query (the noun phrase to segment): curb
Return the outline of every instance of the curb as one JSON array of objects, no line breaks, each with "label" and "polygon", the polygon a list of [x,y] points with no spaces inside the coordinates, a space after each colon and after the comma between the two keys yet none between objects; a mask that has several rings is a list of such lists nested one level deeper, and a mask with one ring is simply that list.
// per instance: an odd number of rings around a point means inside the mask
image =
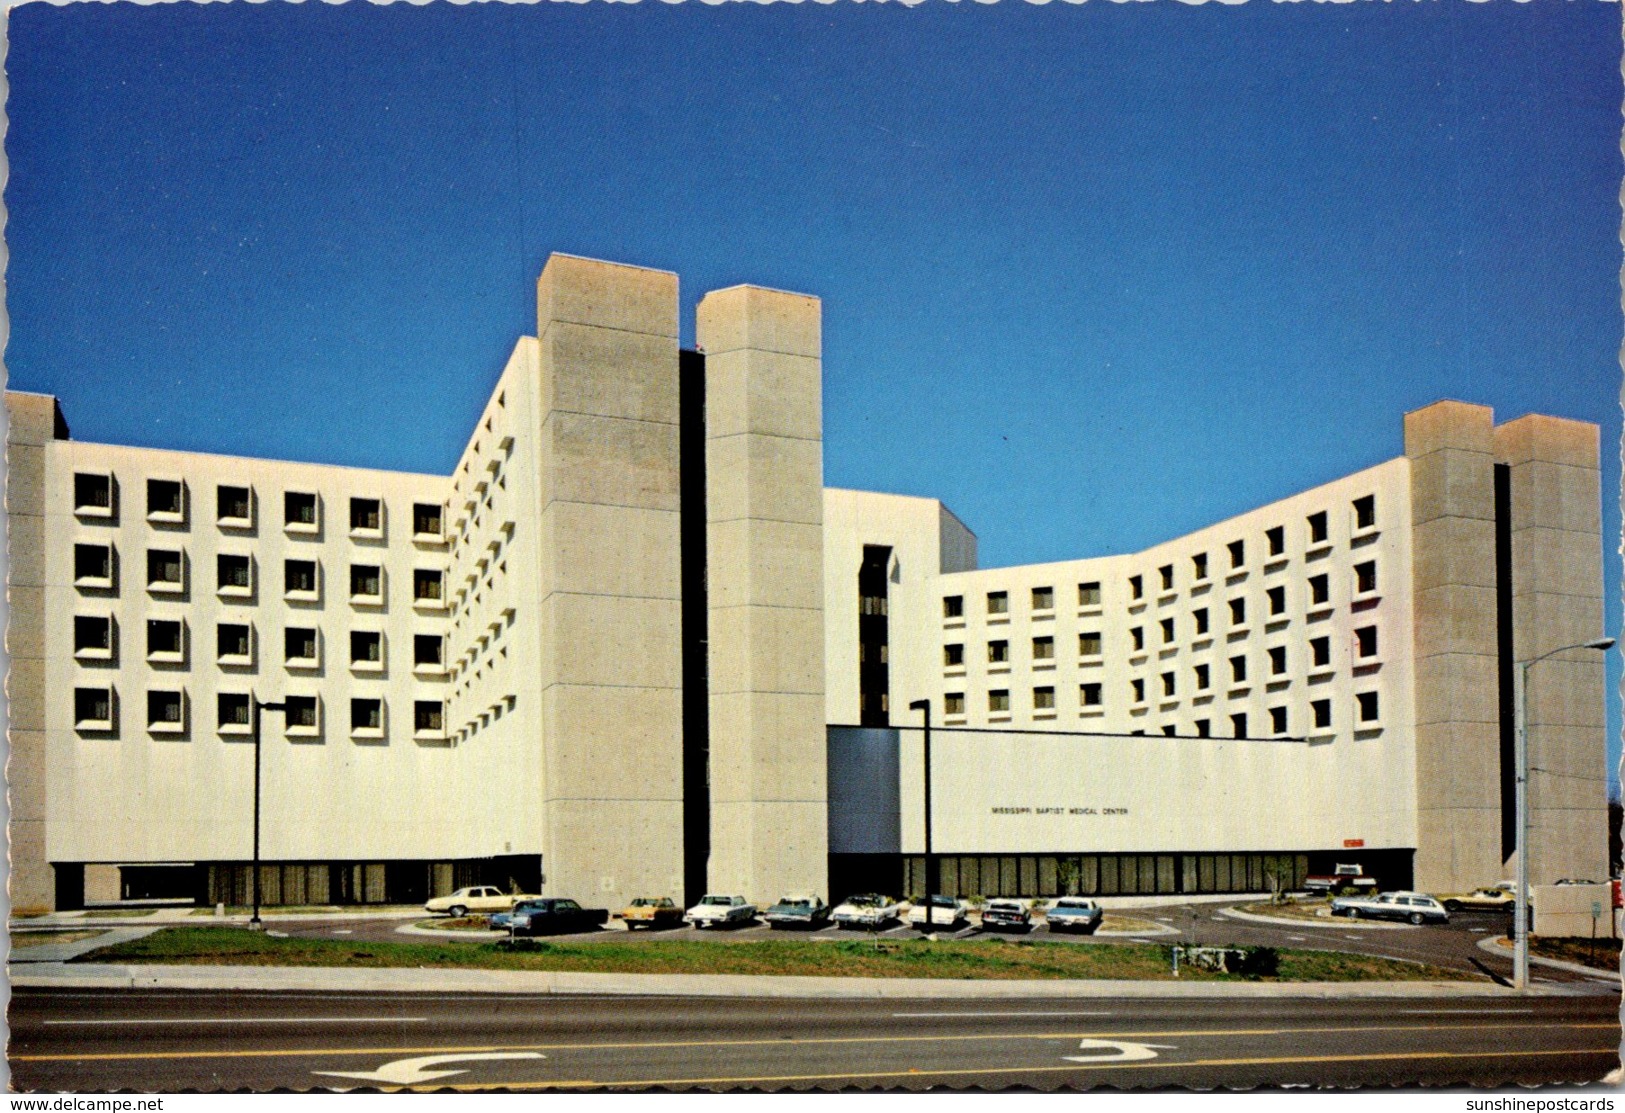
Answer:
[{"label": "curb", "polygon": [[[1539,965],[1588,976],[1594,979],[1612,984],[1619,977],[1615,973],[1605,969],[1587,966],[1537,955],[1531,952],[1528,961],[1533,965]],[[1510,944],[1502,946],[1499,939],[1494,937],[1485,937],[1478,942],[1477,948],[1510,961],[1512,957],[1512,948]]]},{"label": "curb", "polygon": [[[1076,981],[833,978],[829,977],[762,977],[746,975],[639,975],[481,970],[434,970],[267,967],[101,966],[91,973],[87,964],[40,964],[12,972],[11,985],[24,988],[130,989],[407,993],[437,992],[474,994],[886,999],[1135,998],[1311,998],[1504,997],[1516,994],[1507,988],[1486,982],[1376,982],[1312,983]],[[1525,992],[1542,996],[1598,996],[1598,987],[1555,982]]]},{"label": "curb", "polygon": [[1348,927],[1366,928],[1376,930],[1414,930],[1416,925],[1383,923],[1362,919],[1336,919],[1328,917],[1326,922],[1303,919],[1290,919],[1283,917],[1271,917],[1250,913],[1245,913],[1233,908],[1224,908],[1219,910],[1220,915],[1237,919],[1280,926],[1337,929]]}]

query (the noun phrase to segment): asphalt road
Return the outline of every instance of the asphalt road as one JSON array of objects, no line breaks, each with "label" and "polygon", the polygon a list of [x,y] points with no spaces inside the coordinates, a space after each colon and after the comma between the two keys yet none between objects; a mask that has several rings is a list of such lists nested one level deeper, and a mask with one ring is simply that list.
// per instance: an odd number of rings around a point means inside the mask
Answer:
[{"label": "asphalt road", "polygon": [[[1478,944],[1487,936],[1505,936],[1511,927],[1508,913],[1464,911],[1456,914],[1448,925],[1375,925],[1368,922],[1338,920],[1326,926],[1306,923],[1302,927],[1244,920],[1224,915],[1219,904],[1197,904],[1123,910],[1123,914],[1164,925],[1175,934],[1149,933],[1137,936],[1083,936],[1073,933],[1052,934],[1042,926],[1024,936],[1003,936],[1086,945],[1108,945],[1132,942],[1226,944],[1339,951],[1418,962],[1505,979],[1511,975],[1511,959],[1481,950]],[[617,925],[591,932],[548,937],[560,941],[683,939],[740,942],[766,938],[859,937],[861,933],[826,927],[816,933],[776,932],[758,921],[745,927],[699,931],[691,927],[628,933]],[[272,931],[298,937],[406,942],[415,937],[399,932],[400,920],[359,921],[354,919],[272,923]],[[1559,983],[1595,980],[1583,975],[1536,965],[1531,976],[1538,982]],[[499,933],[473,931],[436,937],[477,942],[491,942]],[[918,931],[900,924],[883,933],[889,937],[915,937]],[[965,928],[951,935],[959,939],[985,936],[978,928]],[[1611,941],[1599,940],[1599,953],[1605,953]],[[1599,970],[1597,979],[1607,980],[1609,975]]]},{"label": "asphalt road", "polygon": [[584,1091],[643,1087],[719,1089],[1182,1087],[1329,1086],[1411,1083],[1468,1086],[1594,1081],[1619,1064],[1618,996],[1495,999],[1436,996],[1381,1000],[1123,1000],[865,1001],[432,995],[242,994],[22,989],[12,997],[10,1062],[14,1089],[94,1092],[121,1089],[152,1092],[378,1087]]}]

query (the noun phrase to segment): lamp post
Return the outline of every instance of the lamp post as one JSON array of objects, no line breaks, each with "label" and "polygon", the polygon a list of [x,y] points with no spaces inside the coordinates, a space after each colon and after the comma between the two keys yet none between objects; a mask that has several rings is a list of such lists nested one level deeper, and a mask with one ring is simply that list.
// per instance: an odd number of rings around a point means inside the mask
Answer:
[{"label": "lamp post", "polygon": [[924,848],[926,923],[928,928],[934,925],[934,912],[933,897],[936,886],[932,840],[931,746],[931,702],[928,698],[914,701],[909,705],[910,709],[923,712],[923,764],[924,814]]},{"label": "lamp post", "polygon": [[253,858],[251,884],[252,890],[252,914],[248,925],[251,931],[262,930],[263,924],[260,915],[261,892],[260,863],[261,764],[261,710],[286,711],[286,703],[267,703],[259,701],[257,696],[251,695],[251,716],[254,759],[253,802]]},{"label": "lamp post", "polygon": [[1605,651],[1614,645],[1614,639],[1606,637],[1556,648],[1527,661],[1517,663],[1514,673],[1515,777],[1516,872],[1513,935],[1513,988],[1522,990],[1528,986],[1529,880],[1529,816],[1528,793],[1529,768],[1527,709],[1528,672],[1533,665],[1558,653],[1576,649],[1592,649]]}]

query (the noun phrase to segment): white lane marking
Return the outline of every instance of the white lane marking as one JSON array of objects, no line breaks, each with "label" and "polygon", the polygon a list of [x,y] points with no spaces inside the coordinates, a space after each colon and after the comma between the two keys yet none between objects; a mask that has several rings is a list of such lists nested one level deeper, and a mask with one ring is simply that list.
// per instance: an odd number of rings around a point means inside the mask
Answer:
[{"label": "white lane marking", "polygon": [[1107,1061],[1130,1061],[1156,1058],[1157,1054],[1154,1048],[1171,1049],[1176,1045],[1165,1045],[1093,1039],[1083,1039],[1080,1044],[1080,1050],[1095,1051],[1095,1054],[1061,1057],[1067,1061],[1084,1062]]},{"label": "white lane marking", "polygon": [[965,1012],[929,1012],[895,1013],[891,1014],[893,1018],[970,1018],[993,1017],[1103,1017],[1115,1015],[1107,1011],[969,1011]]},{"label": "white lane marking", "polygon": [[1361,941],[1364,937],[1356,935],[1345,935],[1345,938],[1350,940]]},{"label": "white lane marking", "polygon": [[1472,933],[1485,933],[1487,929],[1480,927],[1469,928]]},{"label": "white lane marking", "polygon": [[346,935],[353,934],[352,930],[346,929],[333,929],[331,933],[337,935]]},{"label": "white lane marking", "polygon": [[46,1025],[144,1025],[267,1024],[366,1023],[424,1023],[428,1020],[424,1017],[218,1017],[202,1018],[122,1018],[100,1019],[49,1019],[42,1021]]},{"label": "white lane marking", "polygon": [[1288,936],[1289,941],[1306,941],[1306,937],[1298,936]]},{"label": "white lane marking", "polygon": [[468,1072],[464,1069],[448,1070],[432,1070],[426,1069],[439,1064],[460,1061],[521,1060],[546,1059],[540,1052],[496,1052],[492,1053],[459,1053],[418,1057],[389,1062],[371,1072],[349,1072],[317,1071],[312,1074],[358,1079],[398,1085],[414,1084]]}]

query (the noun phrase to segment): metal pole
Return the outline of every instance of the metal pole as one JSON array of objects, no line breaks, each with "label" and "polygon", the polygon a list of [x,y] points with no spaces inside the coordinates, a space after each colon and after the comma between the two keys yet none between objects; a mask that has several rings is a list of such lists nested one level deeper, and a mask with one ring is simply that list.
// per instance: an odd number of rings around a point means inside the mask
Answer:
[{"label": "metal pole", "polygon": [[926,924],[928,928],[934,925],[934,911],[933,896],[937,888],[932,842],[931,741],[931,701],[927,698],[910,703],[910,709],[922,711],[923,717],[923,779],[924,801],[924,849]]},{"label": "metal pole", "polygon": [[1528,934],[1529,904],[1528,881],[1528,774],[1526,691],[1528,672],[1531,662],[1521,662],[1514,669],[1514,701],[1515,735],[1514,743],[1516,862],[1513,938],[1513,988],[1521,990],[1528,986]]},{"label": "metal pole", "polygon": [[251,695],[252,715],[252,735],[254,759],[253,796],[253,848],[251,873],[252,911],[249,927],[251,931],[261,930],[263,926],[260,915],[261,890],[260,885],[260,815],[261,793],[261,704],[256,697]]}]

